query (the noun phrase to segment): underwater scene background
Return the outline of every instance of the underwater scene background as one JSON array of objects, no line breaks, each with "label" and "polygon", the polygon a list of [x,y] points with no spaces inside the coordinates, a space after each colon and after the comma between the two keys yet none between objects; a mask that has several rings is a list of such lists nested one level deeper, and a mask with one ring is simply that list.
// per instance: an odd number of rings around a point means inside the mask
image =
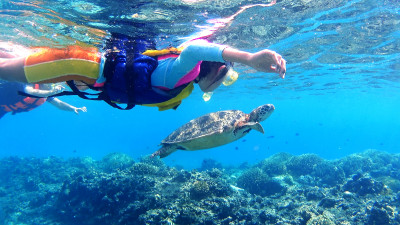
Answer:
[{"label": "underwater scene background", "polygon": [[[399,117],[400,87],[400,2],[396,0],[313,1],[305,0],[282,0],[269,7],[256,6],[245,10],[215,32],[215,42],[253,52],[266,48],[276,51],[287,60],[286,79],[281,79],[275,74],[259,73],[241,65],[234,65],[240,75],[238,81],[230,86],[222,86],[213,93],[210,101],[205,102],[198,87],[177,109],[160,112],[155,108],[137,106],[131,111],[116,110],[101,102],[86,101],[75,97],[60,97],[74,106],[87,106],[88,112],[77,115],[59,110],[47,103],[28,113],[4,116],[0,122],[2,150],[0,154],[0,223],[9,224],[400,224],[399,208],[400,196],[400,121]],[[0,48],[12,51],[20,51],[19,46],[31,47],[46,46],[57,47],[72,44],[101,46],[111,32],[152,37],[156,40],[158,47],[175,46],[218,25],[214,22],[235,14],[244,6],[269,3],[262,1],[221,0],[85,1],[17,1],[0,0]],[[275,111],[263,124],[265,135],[254,131],[236,142],[216,148],[200,151],[179,151],[164,159],[149,159],[148,155],[158,149],[160,141],[173,131],[190,120],[204,114],[221,110],[237,109],[248,113],[258,106],[267,103],[275,104]]]}]

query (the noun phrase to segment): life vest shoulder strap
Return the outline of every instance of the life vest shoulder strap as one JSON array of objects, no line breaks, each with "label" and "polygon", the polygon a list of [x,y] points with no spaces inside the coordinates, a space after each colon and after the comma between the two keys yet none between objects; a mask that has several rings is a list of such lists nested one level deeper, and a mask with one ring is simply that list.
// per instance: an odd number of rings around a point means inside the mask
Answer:
[{"label": "life vest shoulder strap", "polygon": [[169,47],[164,49],[158,50],[147,50],[141,54],[152,57],[156,57],[168,55],[180,55],[183,49],[184,48],[181,48]]}]

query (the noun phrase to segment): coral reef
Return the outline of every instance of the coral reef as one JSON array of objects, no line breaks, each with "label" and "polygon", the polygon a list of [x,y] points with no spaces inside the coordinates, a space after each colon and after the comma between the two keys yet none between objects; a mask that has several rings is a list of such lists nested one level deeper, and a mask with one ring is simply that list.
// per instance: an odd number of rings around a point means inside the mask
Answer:
[{"label": "coral reef", "polygon": [[258,167],[265,173],[269,176],[281,175],[287,173],[287,169],[286,165],[288,160],[292,158],[293,158],[293,156],[287,153],[278,153],[264,160],[257,164],[257,168]]},{"label": "coral reef", "polygon": [[6,224],[179,224],[288,224],[296,225],[339,224],[365,224],[370,225],[389,224],[400,225],[400,199],[399,184],[400,156],[371,150],[333,161],[325,160],[316,155],[310,154],[296,156],[281,152],[254,165],[240,166],[236,168],[225,168],[219,163],[208,159],[199,170],[187,171],[166,166],[161,159],[144,157],[138,163],[125,154],[113,153],[98,161],[87,158],[73,158],[68,160],[52,157],[42,159],[12,157],[0,159],[0,219]]},{"label": "coral reef", "polygon": [[263,172],[261,169],[257,168],[253,168],[243,173],[238,179],[237,183],[239,187],[241,187],[246,190],[250,193],[252,194],[256,194],[264,197],[264,196],[268,196],[280,193],[284,193],[286,190],[285,186],[278,181],[280,180],[273,179]]},{"label": "coral reef", "polygon": [[115,170],[123,170],[133,165],[134,164],[134,160],[132,158],[125,154],[114,152],[116,153],[111,153],[107,155],[100,161],[99,166],[103,170],[106,172],[112,172]]},{"label": "coral reef", "polygon": [[324,160],[315,154],[305,154],[303,155],[298,156],[294,157],[291,157],[286,164],[286,166],[289,172],[295,176],[308,175],[315,171],[316,167],[321,164],[322,164]]},{"label": "coral reef", "polygon": [[372,178],[368,176],[364,176],[361,174],[356,174],[343,185],[343,190],[352,192],[362,196],[369,194],[379,194],[383,192],[385,187],[383,183],[375,180]]}]

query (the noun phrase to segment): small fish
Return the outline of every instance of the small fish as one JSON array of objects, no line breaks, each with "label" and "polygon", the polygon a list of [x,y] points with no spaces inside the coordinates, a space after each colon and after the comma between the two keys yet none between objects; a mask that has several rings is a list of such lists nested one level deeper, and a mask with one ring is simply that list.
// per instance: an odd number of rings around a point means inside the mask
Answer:
[{"label": "small fish", "polygon": [[238,192],[243,191],[244,191],[244,189],[237,187],[233,185],[230,185],[230,186],[233,190]]},{"label": "small fish", "polygon": [[271,135],[272,136],[267,136],[266,138],[270,139],[275,137]]}]

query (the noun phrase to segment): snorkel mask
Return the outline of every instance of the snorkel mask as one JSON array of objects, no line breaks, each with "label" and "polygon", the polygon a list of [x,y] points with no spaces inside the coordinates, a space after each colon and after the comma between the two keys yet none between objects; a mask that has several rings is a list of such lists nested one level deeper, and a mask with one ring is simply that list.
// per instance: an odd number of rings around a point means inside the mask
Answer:
[{"label": "snorkel mask", "polygon": [[[224,77],[224,81],[221,83],[225,86],[229,86],[236,82],[237,79],[239,74],[233,68],[233,63],[231,62],[227,62],[225,63],[226,71]],[[206,101],[206,102],[210,100],[213,93],[214,92],[207,92],[203,94],[203,100]]]},{"label": "snorkel mask", "polygon": [[228,70],[226,73],[225,78],[224,82],[223,80],[223,85],[225,86],[229,86],[236,82],[237,79],[239,74],[233,68],[233,63],[231,62],[226,62],[226,66]]}]

